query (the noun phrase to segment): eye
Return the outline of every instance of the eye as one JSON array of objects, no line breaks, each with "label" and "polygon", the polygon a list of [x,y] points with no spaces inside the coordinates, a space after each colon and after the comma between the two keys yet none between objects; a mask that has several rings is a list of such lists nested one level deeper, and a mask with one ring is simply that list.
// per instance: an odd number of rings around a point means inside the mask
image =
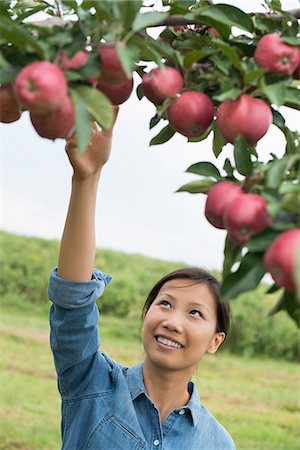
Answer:
[{"label": "eye", "polygon": [[170,308],[171,306],[170,302],[166,300],[161,300],[160,302],[159,300],[159,305],[161,305],[165,307]]},{"label": "eye", "polygon": [[198,310],[197,310],[193,309],[195,310],[191,310],[189,314],[193,316],[194,317],[202,317],[203,319],[203,314]]}]

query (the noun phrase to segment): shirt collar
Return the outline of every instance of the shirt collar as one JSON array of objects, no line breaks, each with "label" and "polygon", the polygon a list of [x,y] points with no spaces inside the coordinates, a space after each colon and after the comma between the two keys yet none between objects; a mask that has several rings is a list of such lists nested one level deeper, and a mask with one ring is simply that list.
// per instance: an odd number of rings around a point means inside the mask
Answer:
[{"label": "shirt collar", "polygon": [[[144,394],[149,399],[143,381],[143,362],[141,362],[129,368],[128,369],[128,386],[133,402],[139,395]],[[190,399],[188,403],[185,407],[179,408],[178,410],[186,409],[190,411],[194,427],[198,422],[200,414],[201,409],[201,405],[197,388],[195,384],[190,380],[188,388],[190,395]]]}]

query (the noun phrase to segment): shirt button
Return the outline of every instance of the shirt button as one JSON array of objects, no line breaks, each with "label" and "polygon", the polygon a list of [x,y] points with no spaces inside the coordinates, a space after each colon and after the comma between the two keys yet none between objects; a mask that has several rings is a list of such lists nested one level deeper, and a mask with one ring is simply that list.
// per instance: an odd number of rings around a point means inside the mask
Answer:
[{"label": "shirt button", "polygon": [[185,414],[185,410],[184,409],[180,409],[182,410],[179,410],[179,415],[181,415]]},{"label": "shirt button", "polygon": [[155,445],[153,446],[158,446],[160,443],[159,439],[155,439],[153,443]]}]

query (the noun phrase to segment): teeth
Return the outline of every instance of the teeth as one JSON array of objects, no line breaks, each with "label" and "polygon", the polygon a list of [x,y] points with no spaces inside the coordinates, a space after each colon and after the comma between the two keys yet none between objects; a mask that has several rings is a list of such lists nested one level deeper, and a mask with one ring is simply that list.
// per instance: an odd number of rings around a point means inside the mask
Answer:
[{"label": "teeth", "polygon": [[180,349],[178,348],[182,348],[182,345],[179,344],[175,342],[165,338],[158,336],[157,339],[158,342],[168,346],[174,347]]}]

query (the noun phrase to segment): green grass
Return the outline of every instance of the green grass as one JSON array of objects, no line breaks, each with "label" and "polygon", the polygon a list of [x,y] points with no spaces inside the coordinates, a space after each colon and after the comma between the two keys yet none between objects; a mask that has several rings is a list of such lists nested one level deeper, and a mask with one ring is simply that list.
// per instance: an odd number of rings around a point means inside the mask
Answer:
[{"label": "green grass", "polygon": [[[202,401],[228,430],[235,440],[237,449],[248,450],[295,450],[299,448],[300,434],[299,425],[300,421],[299,366],[295,363],[266,359],[248,359],[231,355],[223,351],[214,356],[205,357],[199,366],[195,377]],[[0,328],[1,335],[0,350],[1,354],[0,397],[1,401],[0,414],[0,450],[55,450],[60,448],[60,400],[57,390],[53,361],[48,342],[48,319],[44,316],[29,316],[25,311],[21,314],[10,310],[4,310],[1,315]],[[102,317],[101,326],[102,348],[122,364],[131,365],[140,360],[143,354],[139,339],[139,322],[135,320]]]}]

